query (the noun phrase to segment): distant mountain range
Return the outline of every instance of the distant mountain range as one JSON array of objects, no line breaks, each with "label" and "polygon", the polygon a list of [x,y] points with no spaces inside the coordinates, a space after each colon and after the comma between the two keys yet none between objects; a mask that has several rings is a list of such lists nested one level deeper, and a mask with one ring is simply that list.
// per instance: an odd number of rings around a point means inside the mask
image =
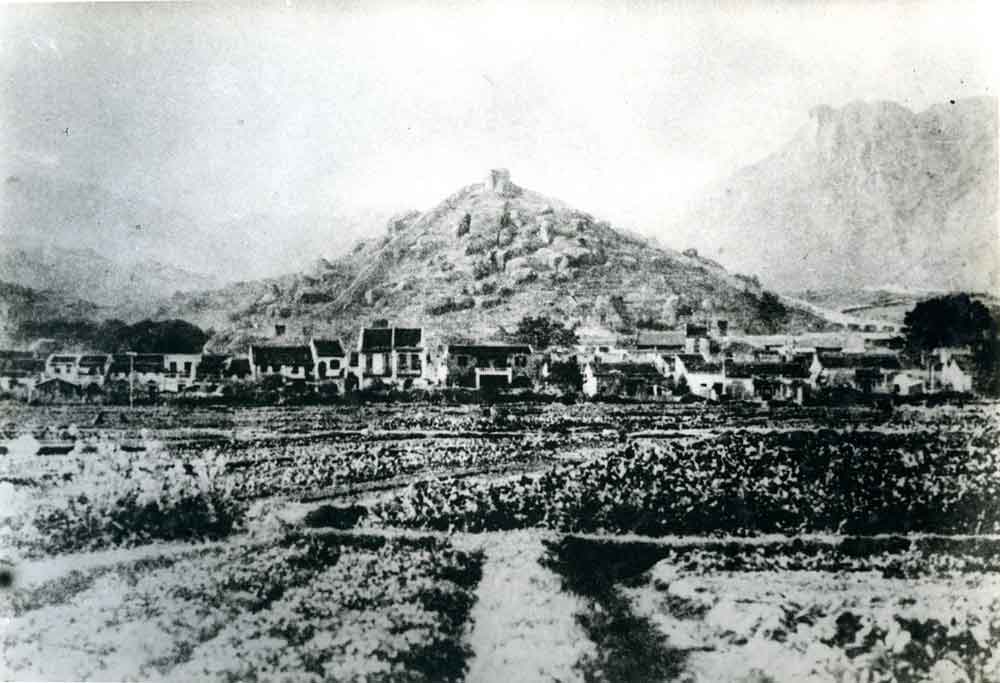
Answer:
[{"label": "distant mountain range", "polygon": [[[29,172],[8,176],[3,183],[0,210],[0,281],[17,285],[0,303],[8,314],[28,313],[27,301],[37,301],[37,311],[124,318],[181,317],[218,331],[217,343],[237,349],[280,324],[302,336],[311,332],[348,334],[375,318],[432,326],[450,338],[486,337],[528,315],[541,313],[607,331],[725,316],[733,328],[759,332],[772,325],[761,316],[764,286],[784,291],[837,290],[839,300],[861,299],[863,309],[898,318],[914,297],[868,305],[867,297],[850,294],[892,283],[895,291],[1000,291],[997,215],[997,100],[976,98],[940,104],[918,114],[892,103],[853,103],[842,108],[816,107],[807,126],[777,153],[735,174],[690,207],[686,221],[705,235],[700,251],[677,252],[617,229],[579,209],[514,184],[503,171],[461,189],[429,211],[413,211],[391,218],[384,234],[345,251],[346,236],[363,233],[360,219],[345,221],[318,213],[291,217],[251,215],[209,228],[176,211],[86,182]],[[819,329],[828,323],[811,311],[791,305],[787,329]]]},{"label": "distant mountain range", "polygon": [[218,287],[227,282],[263,277],[297,270],[319,254],[335,250],[334,234],[360,233],[358,222],[316,214],[289,216],[251,214],[220,225],[203,226],[190,217],[126,193],[115,193],[100,185],[53,174],[26,171],[7,176],[0,187],[0,279],[35,288],[69,292],[113,309],[141,305],[150,314],[156,301],[180,291]]},{"label": "distant mountain range", "polygon": [[[919,302],[948,294],[950,292],[921,289],[910,290],[897,287],[893,288],[834,288],[812,289],[790,295],[820,309],[858,318],[882,320],[900,324],[904,323],[905,315]],[[973,298],[987,306],[993,313],[997,320],[1000,320],[1000,292],[969,292]],[[835,319],[837,315],[827,315],[830,319]]]},{"label": "distant mountain range", "polygon": [[684,223],[697,226],[705,236],[703,251],[734,270],[758,274],[763,282],[782,290],[813,288],[857,288],[889,285],[927,289],[997,291],[1000,287],[997,194],[997,99],[983,97],[937,104],[918,114],[892,102],[855,102],[837,110],[823,105],[812,110],[809,123],[783,148],[756,164],[743,169],[691,206]]},{"label": "distant mountain range", "polygon": [[[179,294],[157,312],[158,317],[181,317],[222,332],[217,342],[235,349],[283,324],[290,334],[335,333],[346,334],[375,319],[427,325],[446,338],[488,337],[501,326],[512,327],[524,316],[542,314],[607,330],[633,329],[644,322],[677,323],[687,319],[726,318],[735,329],[761,330],[762,290],[758,281],[732,273],[693,252],[677,253],[613,229],[609,224],[555,199],[515,185],[504,171],[493,171],[485,182],[465,186],[427,212],[413,211],[391,219],[383,236],[358,243],[341,258],[317,261],[306,273],[237,284],[213,291]],[[793,308],[786,323],[793,329],[822,329],[827,323],[814,315]]]},{"label": "distant mountain range", "polygon": [[154,302],[167,298],[176,292],[217,287],[222,284],[214,278],[151,260],[135,262],[123,262],[108,258],[89,248],[64,248],[52,245],[34,245],[8,241],[0,245],[0,279],[39,291],[45,291],[50,298],[61,296],[69,299],[82,299],[98,305],[107,314],[129,319],[148,315]]}]

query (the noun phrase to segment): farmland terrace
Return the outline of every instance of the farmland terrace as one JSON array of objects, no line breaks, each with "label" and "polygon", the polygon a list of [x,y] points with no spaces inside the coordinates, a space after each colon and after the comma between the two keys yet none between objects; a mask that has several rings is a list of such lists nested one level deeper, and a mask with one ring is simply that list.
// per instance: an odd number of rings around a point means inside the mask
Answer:
[{"label": "farmland terrace", "polygon": [[932,408],[876,409],[638,404],[368,405],[295,408],[211,409],[0,406],[0,556],[8,586],[0,595],[3,679],[98,680],[720,681],[977,681],[1000,680],[1000,405],[980,403]]}]

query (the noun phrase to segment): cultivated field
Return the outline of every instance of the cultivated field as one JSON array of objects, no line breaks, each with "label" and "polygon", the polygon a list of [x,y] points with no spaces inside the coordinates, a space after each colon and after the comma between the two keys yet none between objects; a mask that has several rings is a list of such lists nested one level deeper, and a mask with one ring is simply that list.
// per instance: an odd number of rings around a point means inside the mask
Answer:
[{"label": "cultivated field", "polygon": [[758,681],[997,681],[1000,674],[1000,406],[986,404],[893,410],[689,405],[508,405],[493,408],[418,404],[242,409],[35,407],[0,405],[0,553],[11,568],[9,588],[0,593],[1,678],[51,680]]}]

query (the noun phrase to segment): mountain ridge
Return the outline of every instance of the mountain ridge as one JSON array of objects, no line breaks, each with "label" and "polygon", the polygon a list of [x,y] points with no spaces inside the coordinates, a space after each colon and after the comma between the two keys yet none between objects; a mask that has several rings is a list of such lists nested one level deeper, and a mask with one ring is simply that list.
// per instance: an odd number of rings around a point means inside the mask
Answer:
[{"label": "mountain ridge", "polygon": [[889,282],[905,286],[944,290],[997,289],[1000,284],[997,249],[997,99],[983,96],[936,104],[916,114],[898,103],[854,101],[838,109],[824,105],[811,109],[810,120],[786,145],[760,161],[739,170],[689,207],[682,223],[699,225],[703,233],[715,236],[705,252],[732,268],[759,274],[781,291],[828,286],[879,286]]},{"label": "mountain ridge", "polygon": [[128,320],[141,318],[154,303],[170,296],[177,291],[213,288],[221,285],[220,281],[211,277],[149,259],[123,263],[107,257],[88,247],[65,248],[50,244],[39,244],[14,239],[0,244],[0,279],[35,290],[90,301],[111,316]]}]

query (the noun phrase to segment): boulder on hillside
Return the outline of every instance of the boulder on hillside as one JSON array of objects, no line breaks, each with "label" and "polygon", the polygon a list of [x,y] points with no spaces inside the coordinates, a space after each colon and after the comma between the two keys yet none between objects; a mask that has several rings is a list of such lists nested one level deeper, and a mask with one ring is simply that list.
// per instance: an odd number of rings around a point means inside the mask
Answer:
[{"label": "boulder on hillside", "polygon": [[509,270],[509,278],[516,284],[523,284],[531,282],[537,279],[538,275],[536,271],[530,267],[522,265]]},{"label": "boulder on hillside", "polygon": [[455,298],[451,297],[444,297],[436,300],[430,303],[425,306],[425,312],[430,315],[442,315],[453,312],[470,309],[475,307],[475,299],[470,296],[464,295]]},{"label": "boulder on hillside", "polygon": [[415,220],[421,216],[420,211],[412,210],[407,212],[393,216],[388,222],[388,232],[391,234],[397,234],[405,230],[412,225]]},{"label": "boulder on hillside", "polygon": [[327,303],[333,301],[334,299],[329,293],[317,290],[308,290],[300,293],[298,300],[300,303],[309,305],[312,304]]}]

